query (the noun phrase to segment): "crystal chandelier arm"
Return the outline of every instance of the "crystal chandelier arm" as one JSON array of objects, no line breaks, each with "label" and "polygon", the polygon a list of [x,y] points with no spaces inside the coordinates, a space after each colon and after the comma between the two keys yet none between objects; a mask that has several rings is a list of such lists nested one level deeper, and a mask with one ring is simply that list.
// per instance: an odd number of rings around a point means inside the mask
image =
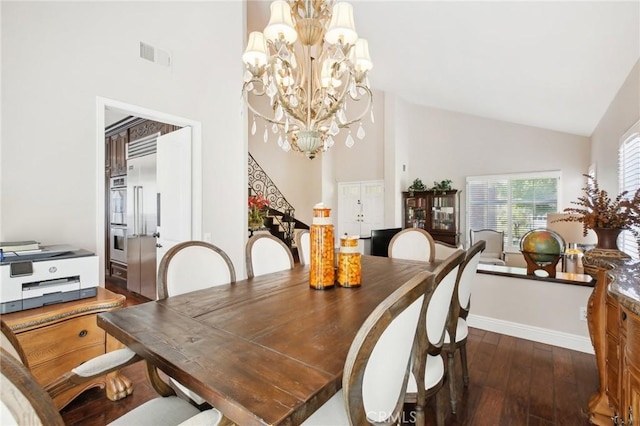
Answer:
[{"label": "crystal chandelier arm", "polygon": [[243,90],[244,99],[247,106],[252,113],[258,116],[262,119],[268,122],[279,125],[280,126],[284,126],[284,122],[281,122],[266,116],[260,112],[255,108],[254,107],[249,100],[248,93],[246,90]]},{"label": "crystal chandelier arm", "polygon": [[[337,101],[333,105],[332,107],[327,109],[324,115],[317,117],[316,122],[320,123],[326,120],[337,112],[343,104],[349,91],[348,87],[350,86],[352,79],[350,75],[344,88],[343,92]],[[368,98],[367,106],[360,115],[356,118],[345,123],[339,125],[340,128],[344,128],[355,122],[359,121],[367,112],[372,103],[373,98],[372,93],[370,89],[364,85],[360,84],[356,84],[356,89],[362,89],[366,91]],[[351,97],[354,101],[358,101],[360,99]]]},{"label": "crystal chandelier arm", "polygon": [[[369,112],[372,107],[373,103],[373,98],[371,90],[367,87],[363,85],[356,85],[356,88],[361,88],[367,92],[368,97],[367,101],[367,105],[359,116],[343,124],[339,124],[339,128],[343,128],[347,127],[352,124],[361,120],[367,112]],[[357,103],[360,99],[354,99]]]},{"label": "crystal chandelier arm", "polygon": [[[275,64],[277,59],[275,59],[270,63],[271,69],[271,73],[277,92],[277,100],[280,104],[287,115],[295,121],[300,127],[305,128],[304,124],[305,122],[304,117],[301,116],[301,111],[296,111],[295,107],[292,106],[286,95],[283,91],[281,85],[276,82],[275,77],[277,72]],[[269,121],[284,125],[284,122],[282,123],[271,120],[267,120]]]}]

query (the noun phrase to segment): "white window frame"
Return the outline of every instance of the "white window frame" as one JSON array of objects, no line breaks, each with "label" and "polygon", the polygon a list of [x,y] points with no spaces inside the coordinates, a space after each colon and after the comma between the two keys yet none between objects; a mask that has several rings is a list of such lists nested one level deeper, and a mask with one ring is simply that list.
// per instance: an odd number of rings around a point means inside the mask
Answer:
[{"label": "white window frame", "polygon": [[[621,137],[618,150],[618,173],[619,193],[626,190],[629,192],[626,196],[632,197],[638,187],[640,187],[640,164],[637,163],[640,161],[640,121],[638,121]],[[625,231],[618,237],[618,248],[635,259],[639,259],[639,255],[635,237],[629,231]],[[630,176],[630,178],[624,179],[629,173],[623,173],[624,167],[633,167],[637,169],[637,173]],[[626,150],[634,150],[630,153]]]},{"label": "white window frame", "polygon": [[[556,211],[562,204],[561,181],[563,173],[559,170],[550,170],[552,171],[528,172],[520,173],[502,174],[473,176],[466,177],[466,218],[465,223],[467,237],[470,231],[470,194],[469,183],[475,181],[508,180],[508,211],[507,228],[505,231],[505,252],[519,253],[521,247],[511,244],[512,238],[513,225],[511,209],[511,181],[532,178],[536,179],[553,178],[557,179],[557,188]],[[546,226],[546,218],[545,224],[540,227]]]}]

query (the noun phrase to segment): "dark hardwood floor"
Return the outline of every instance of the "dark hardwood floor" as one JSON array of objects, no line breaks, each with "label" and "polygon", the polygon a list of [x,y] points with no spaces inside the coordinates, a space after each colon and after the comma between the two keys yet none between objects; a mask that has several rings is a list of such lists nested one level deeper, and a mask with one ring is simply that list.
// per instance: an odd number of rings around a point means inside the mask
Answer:
[{"label": "dark hardwood floor", "polygon": [[[589,396],[598,389],[596,363],[593,355],[476,329],[471,329],[467,345],[470,375],[470,386],[463,389],[459,357],[457,355],[458,411],[456,415],[448,414],[446,425],[502,425],[506,426],[569,425],[589,425],[586,410]],[[144,402],[157,396],[147,382],[142,363],[137,363],[121,371],[134,382],[134,394],[117,402],[108,401],[102,389],[89,389],[60,412],[67,425],[104,425]],[[130,293],[115,283],[107,283],[107,289],[127,295],[127,304],[132,305],[148,301],[143,297]],[[427,410],[427,425],[435,425],[434,400]],[[406,424],[410,424],[413,417],[412,407],[407,406],[403,418]],[[444,384],[448,399],[448,385]]]}]

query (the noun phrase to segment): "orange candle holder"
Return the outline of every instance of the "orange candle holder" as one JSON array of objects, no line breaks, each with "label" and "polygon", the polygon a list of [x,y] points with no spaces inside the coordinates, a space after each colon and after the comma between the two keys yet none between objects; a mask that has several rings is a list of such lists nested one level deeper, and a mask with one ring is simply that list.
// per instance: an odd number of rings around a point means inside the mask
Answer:
[{"label": "orange candle holder", "polygon": [[345,287],[357,287],[361,285],[361,254],[358,249],[358,236],[353,236],[349,237],[345,235],[340,241],[340,248],[338,256],[338,276],[337,281],[340,286]]},{"label": "orange candle holder", "polygon": [[334,254],[334,228],[331,222],[330,209],[318,204],[314,209],[313,220],[310,231],[310,278],[309,276],[310,287],[317,289],[325,289],[334,287],[335,283]]}]

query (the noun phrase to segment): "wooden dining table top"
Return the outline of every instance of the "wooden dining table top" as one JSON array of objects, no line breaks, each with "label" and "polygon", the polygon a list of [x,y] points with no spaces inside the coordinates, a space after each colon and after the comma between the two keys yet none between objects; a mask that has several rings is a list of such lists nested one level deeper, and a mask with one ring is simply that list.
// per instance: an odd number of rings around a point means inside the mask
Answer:
[{"label": "wooden dining table top", "polygon": [[375,307],[400,286],[421,271],[434,269],[436,264],[369,256],[362,256],[362,286],[353,288],[336,287],[319,291],[309,287],[309,268],[298,264],[292,269],[269,274],[105,313],[98,314],[98,325],[151,363],[201,396],[238,425],[299,424],[341,388],[343,370],[349,348],[358,330]]}]

